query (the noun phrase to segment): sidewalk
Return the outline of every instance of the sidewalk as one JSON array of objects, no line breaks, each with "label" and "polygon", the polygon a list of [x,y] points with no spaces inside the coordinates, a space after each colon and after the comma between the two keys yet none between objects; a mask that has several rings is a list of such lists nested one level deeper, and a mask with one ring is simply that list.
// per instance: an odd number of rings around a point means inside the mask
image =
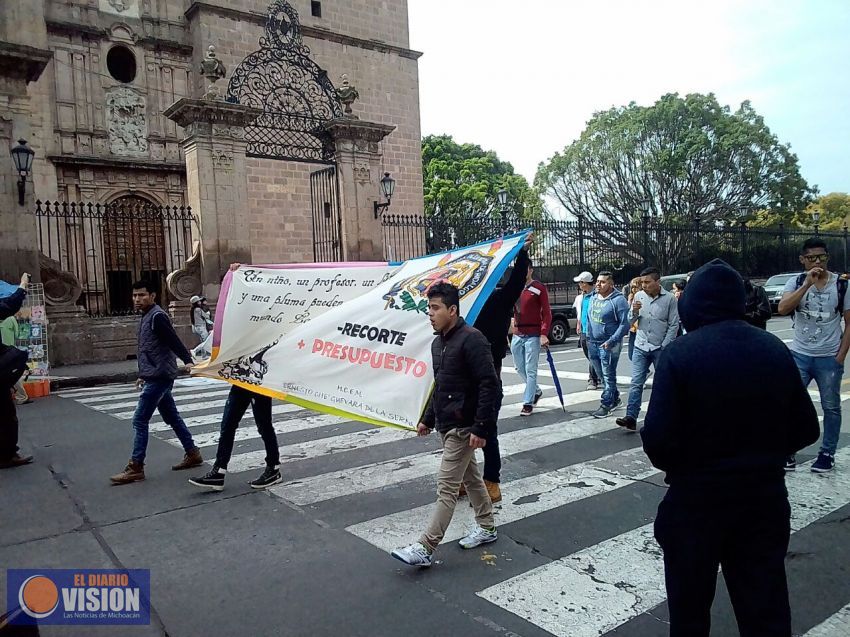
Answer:
[{"label": "sidewalk", "polygon": [[[52,368],[50,375],[50,388],[52,392],[63,389],[91,387],[113,383],[125,383],[134,382],[138,376],[138,364],[136,360],[61,366]],[[178,362],[178,376],[185,376],[189,373],[184,369],[182,363]]]}]

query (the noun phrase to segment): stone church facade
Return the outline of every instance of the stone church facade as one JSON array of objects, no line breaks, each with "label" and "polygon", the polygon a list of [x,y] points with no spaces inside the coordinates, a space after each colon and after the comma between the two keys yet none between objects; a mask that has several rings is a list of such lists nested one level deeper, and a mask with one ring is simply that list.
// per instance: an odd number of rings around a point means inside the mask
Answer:
[{"label": "stone church facade", "polygon": [[[42,275],[57,336],[52,348],[62,363],[122,358],[133,350],[126,320],[114,317],[129,310],[123,291],[130,280],[154,274],[162,285],[162,300],[176,310],[195,289],[215,299],[228,258],[263,263],[297,263],[324,260],[393,258],[393,249],[383,247],[380,222],[372,219],[372,200],[383,201],[378,182],[386,172],[396,180],[391,213],[423,213],[417,52],[409,49],[407,0],[11,0],[0,25],[0,135],[10,148],[22,137],[36,154],[26,191],[26,216],[21,216],[13,180],[6,174],[0,181],[0,275],[8,279],[22,268]],[[222,78],[212,90],[202,66],[223,64]],[[201,116],[197,100],[218,99],[221,105]],[[222,125],[215,117],[236,117],[237,126]],[[231,102],[241,115],[228,114]]]},{"label": "stone church facade", "polygon": [[[260,48],[270,0],[43,0],[47,43],[54,56],[38,81],[30,86],[33,114],[31,146],[41,160],[35,163],[35,197],[44,200],[110,202],[126,196],[160,205],[185,205],[185,169],[179,145],[183,132],[162,114],[179,97],[201,95],[204,80],[195,72],[210,44],[231,74],[248,55]],[[338,87],[341,74],[346,73],[361,96],[352,107],[360,117],[397,127],[382,144],[384,167],[397,180],[394,212],[422,213],[422,193],[417,52],[409,50],[407,0],[290,0],[299,18],[305,43],[313,60]],[[318,167],[307,163],[248,157],[249,202],[245,221],[250,225],[256,262],[300,262],[313,260],[309,174]]]}]

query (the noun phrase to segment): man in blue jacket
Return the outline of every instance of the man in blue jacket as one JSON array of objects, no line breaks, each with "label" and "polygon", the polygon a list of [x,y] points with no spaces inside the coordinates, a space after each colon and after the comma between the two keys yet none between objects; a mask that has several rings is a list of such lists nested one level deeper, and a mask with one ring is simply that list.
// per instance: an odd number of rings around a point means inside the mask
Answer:
[{"label": "man in blue jacket", "polygon": [[194,443],[190,432],[178,411],[171,392],[177,373],[177,355],[190,369],[193,361],[191,355],[176,333],[168,315],[155,301],[156,293],[150,283],[139,281],[133,285],[134,308],[142,312],[138,335],[138,355],[139,379],[136,384],[142,392],[133,418],[134,438],[133,452],[128,464],[122,472],[111,477],[111,482],[116,485],[126,484],[145,479],[144,467],[149,431],[149,423],[154,411],[158,410],[165,422],[171,426],[186,451],[183,460],[171,469],[182,470],[201,465],[203,461],[200,451]]},{"label": "man in blue jacket", "polygon": [[600,406],[592,415],[597,418],[607,417],[611,412],[622,404],[617,386],[617,367],[621,351],[622,341],[629,330],[629,303],[615,285],[612,273],[608,271],[600,271],[596,281],[596,293],[590,300],[587,322],[588,333],[587,340],[589,357],[598,377],[602,379],[604,387]]},{"label": "man in blue jacket", "polygon": [[668,487],[655,521],[655,537],[663,550],[671,637],[708,637],[718,569],[721,565],[741,636],[790,637],[792,632],[784,561],[790,537],[790,509],[784,479],[784,458],[815,442],[820,435],[817,415],[789,350],[777,337],[745,323],[745,289],[740,275],[718,258],[697,270],[679,301],[679,314],[688,334],[671,342],[659,359],[650,403],[641,435],[645,452],[654,466],[666,472]]}]

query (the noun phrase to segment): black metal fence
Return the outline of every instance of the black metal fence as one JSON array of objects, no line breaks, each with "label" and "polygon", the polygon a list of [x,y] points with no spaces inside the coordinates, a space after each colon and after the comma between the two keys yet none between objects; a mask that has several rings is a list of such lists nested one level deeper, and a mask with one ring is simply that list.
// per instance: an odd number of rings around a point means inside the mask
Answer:
[{"label": "black metal fence", "polygon": [[497,217],[456,221],[412,215],[384,215],[383,222],[386,259],[399,260],[435,253],[481,242],[521,228],[531,228],[536,236],[533,257],[537,277],[548,283],[569,281],[581,270],[611,269],[619,283],[637,275],[646,266],[656,266],[665,274],[688,273],[713,258],[722,258],[744,275],[753,278],[765,278],[777,273],[798,270],[800,266],[798,258],[800,246],[805,239],[817,235],[827,243],[831,255],[830,270],[843,272],[848,270],[848,230],[833,232],[808,231],[781,226],[770,228],[751,228],[743,224],[730,225],[695,221],[690,224],[668,224],[651,219],[631,224],[591,223],[581,219],[574,221],[551,220],[519,221]]},{"label": "black metal fence", "polygon": [[76,304],[84,306],[90,316],[112,316],[132,313],[132,285],[135,280],[146,279],[157,289],[158,302],[165,305],[169,300],[166,283],[167,275],[183,266],[191,253],[191,224],[194,219],[190,207],[156,206],[148,203],[107,205],[88,203],[48,202],[37,201],[35,210],[40,250],[48,258],[58,263],[59,269],[74,274],[83,289]]}]

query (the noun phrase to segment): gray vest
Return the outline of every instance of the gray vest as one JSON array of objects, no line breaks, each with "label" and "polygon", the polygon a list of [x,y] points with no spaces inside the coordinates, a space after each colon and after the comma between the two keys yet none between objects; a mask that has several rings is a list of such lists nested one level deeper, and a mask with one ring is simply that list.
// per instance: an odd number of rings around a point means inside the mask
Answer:
[{"label": "gray vest", "polygon": [[139,377],[143,379],[174,379],[177,375],[177,367],[176,358],[169,346],[160,341],[153,330],[153,321],[155,316],[162,314],[169,320],[168,316],[160,306],[154,305],[152,309],[145,314],[140,321],[138,335],[138,359]]}]

